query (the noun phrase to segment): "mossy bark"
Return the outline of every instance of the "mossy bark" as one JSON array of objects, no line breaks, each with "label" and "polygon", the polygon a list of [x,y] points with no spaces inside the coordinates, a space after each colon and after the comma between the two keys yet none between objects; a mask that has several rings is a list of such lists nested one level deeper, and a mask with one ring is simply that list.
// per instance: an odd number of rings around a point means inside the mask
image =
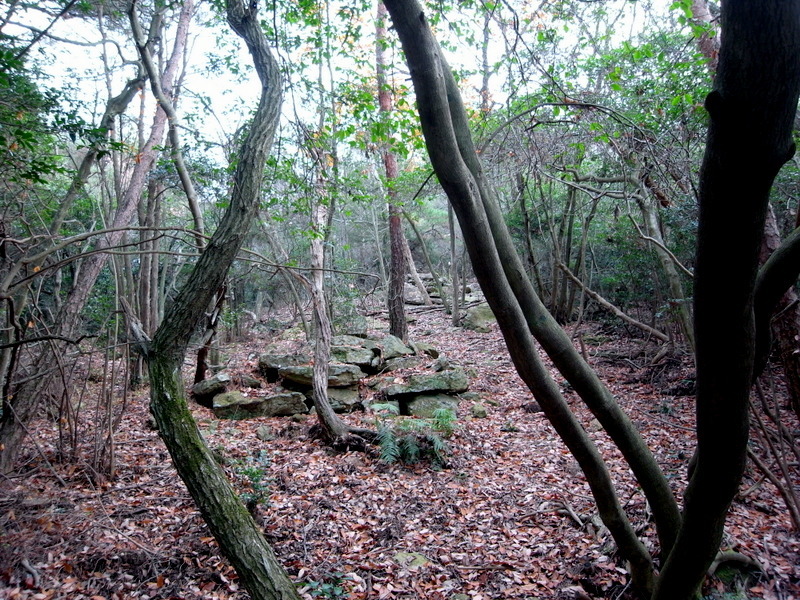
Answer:
[{"label": "mossy bark", "polygon": [[262,95],[251,126],[239,153],[230,205],[184,286],[173,301],[151,343],[145,344],[151,384],[151,410],[176,468],[225,556],[229,559],[251,597],[257,600],[299,600],[299,594],[203,440],[187,405],[181,371],[188,341],[216,291],[220,288],[257,212],[265,164],[280,115],[281,85],[278,67],[259,24],[256,2],[246,4],[239,0],[226,0],[229,24],[246,41],[262,84]]}]

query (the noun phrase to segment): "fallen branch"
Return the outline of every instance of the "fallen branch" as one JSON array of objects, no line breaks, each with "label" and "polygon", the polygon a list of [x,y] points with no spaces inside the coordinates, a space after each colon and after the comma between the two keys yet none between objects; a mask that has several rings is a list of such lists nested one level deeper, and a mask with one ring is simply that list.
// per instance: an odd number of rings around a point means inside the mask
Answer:
[{"label": "fallen branch", "polygon": [[589,289],[565,264],[558,262],[557,267],[561,269],[571,281],[580,287],[587,295],[598,303],[602,307],[611,312],[616,316],[628,323],[642,330],[656,338],[664,342],[669,342],[668,336],[660,331],[631,317],[610,302],[605,299],[596,292]]}]

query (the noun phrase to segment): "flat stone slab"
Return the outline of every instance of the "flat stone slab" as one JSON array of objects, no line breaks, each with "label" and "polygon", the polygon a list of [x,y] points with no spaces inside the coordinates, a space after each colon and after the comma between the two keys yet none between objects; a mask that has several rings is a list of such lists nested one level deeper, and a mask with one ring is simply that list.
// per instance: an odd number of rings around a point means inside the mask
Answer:
[{"label": "flat stone slab", "polygon": [[239,419],[263,417],[286,416],[308,412],[308,408],[305,402],[305,396],[298,392],[286,392],[264,397],[246,397],[241,392],[233,391],[214,396],[212,410],[217,418],[226,419]]},{"label": "flat stone slab", "polygon": [[410,376],[406,383],[389,385],[383,390],[387,398],[407,396],[412,394],[435,393],[441,392],[453,394],[466,391],[470,385],[465,373],[459,369],[452,369],[430,374],[419,374]]},{"label": "flat stone slab", "polygon": [[[331,363],[329,366],[328,377],[328,387],[348,387],[356,384],[367,375],[358,366],[348,364]],[[290,366],[279,369],[279,374],[286,379],[292,382],[305,386],[311,386],[313,379],[313,367],[310,365],[301,365],[299,366]]]}]

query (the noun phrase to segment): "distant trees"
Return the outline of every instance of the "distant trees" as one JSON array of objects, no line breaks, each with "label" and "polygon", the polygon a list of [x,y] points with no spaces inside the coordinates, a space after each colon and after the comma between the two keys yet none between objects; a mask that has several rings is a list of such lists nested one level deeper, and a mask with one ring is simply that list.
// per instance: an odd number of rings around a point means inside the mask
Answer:
[{"label": "distant trees", "polygon": [[[29,420],[46,412],[77,449],[82,430],[74,421],[83,404],[70,396],[90,375],[75,350],[100,351],[116,366],[135,362],[120,335],[122,310],[140,325],[158,427],[201,510],[255,598],[293,593],[265,543],[197,437],[180,378],[182,355],[198,338],[195,324],[217,290],[227,285],[229,304],[215,307],[228,323],[267,321],[270,328],[301,322],[309,336],[317,335],[316,392],[329,442],[362,443],[375,433],[352,428],[325,407],[327,349],[333,331],[346,329],[362,312],[387,310],[393,333],[406,337],[403,291],[408,267],[425,266],[457,325],[463,237],[481,286],[500,321],[513,362],[588,476],[598,507],[644,597],[688,598],[717,547],[722,520],[744,465],[749,382],[769,357],[768,325],[776,302],[796,279],[796,232],[782,245],[779,232],[796,227],[797,172],[785,177],[773,200],[780,209],[765,250],[778,250],[759,272],[753,262],[774,174],[787,157],[796,90],[797,0],[750,6],[743,0],[728,0],[723,9],[725,44],[717,55],[711,13],[701,0],[677,2],[666,16],[636,3],[643,29],[627,37],[621,30],[631,3],[550,3],[532,12],[519,3],[446,3],[428,16],[458,56],[480,55],[480,63],[451,70],[413,2],[387,1],[411,66],[427,153],[392,36],[372,2],[276,2],[274,19],[256,19],[256,5],[227,0],[228,19],[253,51],[264,97],[253,118],[219,114],[220,138],[208,134],[206,117],[219,108],[207,89],[186,90],[191,73],[185,51],[198,23],[194,3],[133,3],[132,20],[107,3],[12,3],[0,18],[0,293],[3,322],[0,355],[3,407],[0,419],[0,471],[13,470]],[[698,465],[682,507],[635,428],[559,326],[603,309],[660,345],[644,345],[653,364],[669,351],[698,350]],[[33,10],[55,23],[65,16],[93,25],[97,50],[98,107],[37,84],[34,47],[70,42],[24,23],[23,10]],[[535,341],[543,347],[623,452],[652,510],[661,548],[654,554],[644,547],[617,495],[600,453],[539,361]],[[242,77],[247,72],[220,26],[206,69],[219,76]],[[125,404],[107,396],[108,418],[96,418],[107,446]],[[710,87],[710,62],[720,58],[718,80],[704,110],[700,92]],[[292,101],[280,112],[278,63]],[[702,176],[698,172],[708,114],[712,122]],[[437,177],[462,227],[460,238],[438,187]],[[798,361],[788,334],[781,349],[787,364]],[[133,366],[132,383],[144,377],[144,364]],[[401,216],[414,228],[409,249]],[[234,261],[242,244],[249,246],[248,260]],[[200,14],[218,25],[221,14]]]},{"label": "distant trees", "polygon": [[[800,2],[773,2],[756,6],[743,0],[732,0],[723,5],[723,39],[717,83],[705,102],[712,118],[700,182],[700,220],[695,289],[698,385],[697,466],[691,477],[682,513],[655,461],[626,415],[577,353],[537,296],[513,247],[495,195],[473,145],[466,112],[450,68],[427,23],[422,7],[417,2],[386,1],[405,51],[414,84],[426,143],[435,171],[460,220],[475,272],[496,315],[514,364],[586,475],[602,518],[630,566],[633,582],[641,596],[662,600],[692,599],[719,547],[726,514],[744,470],[748,428],[748,401],[754,362],[755,330],[753,303],[759,249],[770,188],[780,167],[793,155],[792,124],[800,91]],[[600,454],[575,418],[556,385],[544,369],[533,344],[535,337],[621,450],[652,509],[661,545],[661,570],[639,540],[620,503]],[[786,273],[796,278],[797,267],[785,267]]]}]

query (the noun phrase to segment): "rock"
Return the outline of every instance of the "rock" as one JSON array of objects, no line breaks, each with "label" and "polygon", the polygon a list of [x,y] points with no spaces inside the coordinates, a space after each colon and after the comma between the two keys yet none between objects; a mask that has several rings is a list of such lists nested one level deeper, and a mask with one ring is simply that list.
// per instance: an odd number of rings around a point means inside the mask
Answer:
[{"label": "rock", "polygon": [[592,419],[587,428],[588,432],[596,433],[602,431],[603,427],[599,420],[595,418],[596,419]]},{"label": "rock", "polygon": [[[328,381],[328,387],[348,387],[356,384],[367,375],[357,366],[348,364],[334,363],[329,364]],[[279,374],[287,380],[301,385],[311,387],[313,378],[313,368],[310,364],[300,366],[290,366],[279,368]]]},{"label": "rock", "polygon": [[358,408],[363,408],[358,390],[355,388],[328,388],[328,398],[335,413],[348,413],[352,412]]},{"label": "rock", "polygon": [[400,565],[409,568],[413,568],[425,566],[432,562],[427,557],[420,553],[416,552],[398,552],[393,556],[393,560]]},{"label": "rock", "polygon": [[385,362],[384,369],[385,371],[389,372],[400,369],[412,368],[420,365],[423,363],[423,359],[418,356],[404,356],[390,359]]},{"label": "rock", "polygon": [[203,406],[212,407],[212,399],[217,395],[226,392],[227,387],[232,378],[226,373],[219,373],[214,376],[197,383],[192,388],[191,392],[197,402]]},{"label": "rock", "polygon": [[232,419],[279,416],[287,416],[308,411],[304,395],[296,392],[286,392],[264,397],[249,398],[237,391],[233,391],[214,396],[212,409],[217,418]]},{"label": "rock", "polygon": [[256,433],[256,437],[261,441],[269,441],[275,438],[275,435],[270,427],[266,425],[262,425],[257,428]]},{"label": "rock", "polygon": [[432,364],[432,369],[437,372],[443,371],[452,368],[449,360],[445,355],[440,355],[435,361],[433,365]]},{"label": "rock", "polygon": [[291,366],[297,366],[307,364],[311,361],[311,357],[302,353],[298,354],[279,354],[267,352],[259,356],[258,364],[259,372],[270,382],[278,381],[280,369]]},{"label": "rock", "polygon": [[414,354],[413,349],[408,346],[395,336],[391,335],[387,335],[378,342],[378,346],[382,349],[383,360],[387,360],[398,357]]},{"label": "rock", "polygon": [[424,300],[421,293],[416,285],[406,282],[404,286],[404,300],[406,304],[413,305],[424,305]]},{"label": "rock", "polygon": [[487,408],[483,404],[477,403],[472,405],[471,409],[471,413],[474,418],[487,418],[488,414]]},{"label": "rock", "polygon": [[436,410],[441,409],[448,409],[456,412],[460,400],[456,397],[445,394],[423,394],[414,396],[405,403],[407,410],[401,410],[402,414],[406,412],[411,415],[422,418],[433,418]]},{"label": "rock", "polygon": [[363,338],[367,337],[368,329],[368,323],[366,317],[357,313],[353,312],[344,316],[340,316],[334,319],[333,325],[336,331],[343,334]]},{"label": "rock", "polygon": [[332,337],[331,344],[333,346],[352,346],[373,349],[377,349],[378,347],[376,341],[365,338],[352,335],[337,335]]},{"label": "rock", "polygon": [[242,386],[254,389],[259,389],[263,387],[263,383],[258,379],[247,374],[241,374],[240,377],[241,384]]},{"label": "rock", "polygon": [[284,330],[279,337],[279,339],[291,341],[301,339],[305,337],[305,331],[301,325],[298,325],[291,327]]},{"label": "rock", "polygon": [[359,346],[351,345],[335,345],[331,347],[331,358],[336,361],[342,363],[353,364],[366,371],[376,371],[380,364],[380,358],[376,352],[371,349]]},{"label": "rock", "polygon": [[453,393],[465,392],[468,388],[469,384],[467,377],[461,369],[452,369],[440,373],[411,375],[405,384],[391,384],[383,390],[387,398],[415,394],[442,392]]},{"label": "rock", "polygon": [[439,358],[440,354],[439,350],[432,345],[426,342],[413,342],[410,344],[417,354],[424,354],[434,359]]},{"label": "rock", "polygon": [[491,325],[496,323],[496,319],[488,304],[483,303],[476,306],[472,306],[467,310],[462,322],[463,326],[468,329],[481,333],[487,333],[491,331]]},{"label": "rock", "polygon": [[532,413],[539,413],[543,411],[539,403],[535,401],[532,401],[523,405],[522,404],[522,408],[525,412]]}]

